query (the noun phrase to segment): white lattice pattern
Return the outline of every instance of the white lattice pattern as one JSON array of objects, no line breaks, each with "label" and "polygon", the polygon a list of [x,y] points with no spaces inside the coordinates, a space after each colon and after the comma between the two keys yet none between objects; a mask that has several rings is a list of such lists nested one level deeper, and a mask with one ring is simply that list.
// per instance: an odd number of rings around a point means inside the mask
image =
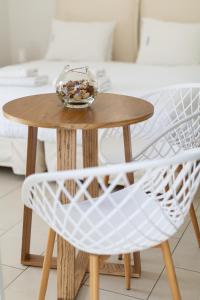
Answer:
[{"label": "white lattice pattern", "polygon": [[[23,202],[32,209],[53,229],[77,248],[90,253],[101,254],[114,254],[136,252],[151,247],[169,239],[179,228],[183,223],[199,184],[200,176],[200,149],[191,149],[183,152],[169,159],[165,159],[130,163],[112,166],[79,170],[33,175],[26,179],[23,188]],[[126,175],[139,170],[144,170],[144,175],[136,184],[130,185]],[[99,191],[99,198],[93,198],[90,192],[91,183],[98,183]],[[113,179],[107,188],[104,183],[104,175],[110,175]],[[121,190],[117,190],[121,182],[126,187]],[[60,199],[67,199],[68,204],[61,204]],[[174,128],[172,128],[171,134],[173,137]],[[70,192],[69,187],[75,192]]]},{"label": "white lattice pattern", "polygon": [[174,125],[173,125],[166,130],[165,133],[158,136],[137,155],[138,156],[133,157],[133,160],[157,159],[170,157],[184,150],[196,148],[200,147],[200,111],[192,114],[184,119],[179,121]]},{"label": "white lattice pattern", "polygon": [[[200,111],[200,84],[191,84],[185,85],[178,85],[160,89],[144,95],[141,97],[154,104],[154,114],[152,118],[144,122],[131,126],[131,132],[133,151],[133,156],[137,156],[147,145],[151,144],[153,140],[168,128],[192,114]],[[103,164],[108,164],[118,163],[124,161],[123,137],[121,128],[116,128],[104,130],[100,140],[100,158]]]}]

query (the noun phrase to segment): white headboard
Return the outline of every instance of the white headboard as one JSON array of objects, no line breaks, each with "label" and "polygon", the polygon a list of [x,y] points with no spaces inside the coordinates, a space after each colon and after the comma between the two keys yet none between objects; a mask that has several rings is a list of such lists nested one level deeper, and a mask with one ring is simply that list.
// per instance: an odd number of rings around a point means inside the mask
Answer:
[{"label": "white headboard", "polygon": [[117,26],[114,38],[113,51],[113,59],[119,61],[124,61],[131,62],[135,61],[137,55],[138,43],[138,30],[139,8],[139,0],[57,0],[57,11],[56,16],[58,19],[72,21],[116,21]]}]

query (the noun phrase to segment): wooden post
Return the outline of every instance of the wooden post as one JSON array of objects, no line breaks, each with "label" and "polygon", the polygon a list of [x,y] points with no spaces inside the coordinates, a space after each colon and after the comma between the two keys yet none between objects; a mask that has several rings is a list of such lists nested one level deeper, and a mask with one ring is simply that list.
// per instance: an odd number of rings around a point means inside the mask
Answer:
[{"label": "wooden post", "polygon": [[55,241],[56,233],[51,229],[49,229],[47,246],[46,249],[44,259],[43,267],[42,271],[40,287],[39,296],[39,300],[45,300],[46,293],[48,284],[49,274],[50,271],[52,258]]},{"label": "wooden post", "polygon": [[99,300],[99,257],[96,255],[90,255],[90,300]]},{"label": "wooden post", "polygon": [[161,243],[161,247],[163,255],[163,256],[165,263],[167,274],[168,279],[170,287],[172,292],[173,300],[181,300],[181,297],[179,288],[177,280],[174,266],[172,258],[168,241]]},{"label": "wooden post", "polygon": [[197,218],[194,207],[193,203],[192,202],[190,209],[189,214],[190,212],[190,216],[194,230],[197,241],[199,247],[200,249],[200,231]]},{"label": "wooden post", "polygon": [[[23,222],[22,239],[21,260],[21,264],[25,264],[25,260],[29,258],[30,250],[31,232],[32,222],[32,210],[25,206],[24,207]],[[26,176],[28,176],[34,173],[35,173],[36,160],[37,144],[37,136],[38,128],[29,126],[28,128],[28,132],[27,153],[26,172]]]},{"label": "wooden post", "polygon": [[[132,148],[131,135],[130,126],[123,126],[123,133],[124,143],[125,157],[125,161],[128,162],[132,161]],[[135,252],[134,254],[133,252],[134,264],[135,268],[135,272],[141,275],[141,263],[140,254],[139,252]],[[127,175],[130,183],[134,183],[134,175],[135,174],[131,173]]]},{"label": "wooden post", "polygon": [[[82,137],[83,135],[83,167],[85,168],[90,167],[94,167],[98,166],[98,131],[95,129],[89,130],[83,130]],[[96,180],[94,180],[88,189],[92,197],[97,197],[98,195],[98,184]]]},{"label": "wooden post", "polygon": [[127,290],[130,290],[131,286],[131,255],[129,254],[124,254],[124,260],[125,276],[125,285]]},{"label": "wooden post", "polygon": [[[74,247],[67,242],[62,238],[59,235],[57,245],[58,249],[57,266],[57,299],[62,300],[71,300],[75,298],[75,251]],[[62,170],[75,169],[76,167],[76,130],[57,129],[57,164],[58,170]],[[71,194],[74,194],[76,189],[75,183],[73,181],[69,181],[65,184],[68,190]],[[67,199],[62,195],[61,200],[62,204],[67,203]]]}]

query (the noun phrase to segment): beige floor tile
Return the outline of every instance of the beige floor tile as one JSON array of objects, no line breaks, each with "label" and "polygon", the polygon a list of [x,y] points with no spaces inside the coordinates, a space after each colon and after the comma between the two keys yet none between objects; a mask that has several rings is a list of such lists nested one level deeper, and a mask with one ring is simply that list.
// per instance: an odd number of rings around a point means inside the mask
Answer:
[{"label": "beige floor tile", "polygon": [[[38,294],[41,270],[36,268],[29,268],[18,277],[13,283],[13,284],[8,287],[5,292],[5,296],[6,300],[33,300],[37,299]],[[48,300],[56,300],[56,271],[51,271],[46,298]],[[105,300],[127,300],[131,298],[106,291],[100,290],[100,299]],[[89,289],[87,286],[83,286],[81,289],[77,298],[77,300],[89,300]],[[137,300],[132,298],[130,299]]]},{"label": "beige floor tile", "polygon": [[1,245],[1,258],[2,264],[4,264],[13,267],[24,269],[26,267],[23,267],[20,263],[20,259],[21,239],[21,224],[18,224],[13,228],[1,237],[0,241]]},{"label": "beige floor tile", "polygon": [[[22,224],[21,222],[18,224],[10,230],[0,238],[1,245],[2,259],[2,264],[15,267],[24,269],[25,267],[20,264],[21,250],[21,240]],[[32,236],[31,249],[32,253],[37,254],[41,254],[44,250],[46,247],[46,243],[48,227],[42,222],[40,218],[39,218],[35,216],[33,218],[33,225]]]},{"label": "beige floor tile", "polygon": [[[199,286],[200,280],[200,273],[193,272],[185,270],[180,269],[176,269],[176,273],[177,275],[181,293],[182,297],[182,300],[199,300],[200,298],[200,290]],[[159,280],[151,295],[148,300],[170,300],[172,299],[165,271]]]},{"label": "beige floor tile", "polygon": [[[125,290],[124,285],[124,279],[115,277],[101,276],[101,288],[108,291],[101,291],[101,296],[103,300],[113,300],[111,299],[122,300],[131,297],[132,299],[137,298],[146,299],[149,292],[155,282],[158,278],[163,266],[162,261],[162,257],[160,251],[156,249],[152,249],[144,252],[142,256],[143,262],[143,270],[142,279],[132,281],[133,290],[129,292]],[[6,300],[10,300],[15,294],[15,299],[26,300],[24,299],[34,300],[36,299],[38,290],[41,270],[37,268],[29,268],[10,285],[6,291]],[[47,297],[47,300],[51,300],[55,299],[56,283],[56,272],[51,270],[51,273]],[[88,295],[88,288],[84,287],[81,291],[77,299],[80,300],[86,300]],[[171,243],[172,248],[176,245],[177,240],[172,240]],[[138,297],[139,295],[144,297]]]},{"label": "beige floor tile", "polygon": [[12,227],[16,224],[19,223],[22,218],[23,208],[23,204],[21,200],[21,190],[22,189],[18,188],[13,191],[0,198],[0,228],[4,230],[7,230]]},{"label": "beige floor tile", "polygon": [[189,216],[187,216],[184,223],[180,228],[178,231],[173,237],[179,239],[181,238],[188,226],[190,222],[190,220]]},{"label": "beige floor tile", "polygon": [[173,256],[175,265],[176,267],[180,267],[186,269],[200,272],[200,250],[198,247],[197,243],[192,226],[191,224],[190,224],[179,243],[175,251]]},{"label": "beige floor tile", "polygon": [[[6,300],[33,300],[37,299],[39,288],[41,269],[37,268],[28,268],[27,270],[23,272],[21,276],[20,276],[7,288],[5,292],[5,296]],[[49,281],[48,290],[46,298],[48,300],[55,300],[56,298],[56,273],[55,271],[51,271]]]},{"label": "beige floor tile", "polygon": [[[131,300],[138,300],[138,299],[131,297],[131,298],[124,295],[114,293],[107,291],[100,290],[100,300]],[[77,298],[77,300],[88,300],[89,298],[89,287],[83,286],[81,289]]]},{"label": "beige floor tile", "polygon": [[19,276],[19,275],[24,271],[19,269],[6,266],[1,266],[2,271],[3,275],[3,282],[4,288],[5,288]]},{"label": "beige floor tile", "polygon": [[5,195],[9,192],[14,190],[15,189],[20,186],[24,179],[24,177],[22,176],[18,176],[13,174],[11,169],[7,168],[4,168],[0,167],[0,197]]},{"label": "beige floor tile", "polygon": [[1,229],[0,230],[0,237],[3,235],[5,231]]},{"label": "beige floor tile", "polygon": [[[141,253],[142,265],[142,275],[140,279],[132,279],[132,289],[129,291],[125,289],[125,285],[124,278],[120,277],[108,276],[101,276],[100,281],[100,287],[101,289],[125,295],[131,297],[142,299],[147,299],[148,296],[154,285],[158,279],[161,272],[164,266],[162,255],[160,249],[149,249]],[[173,238],[170,242],[171,249],[173,250],[179,240]],[[88,285],[88,280],[85,284]],[[113,257],[112,260],[113,262]]]}]

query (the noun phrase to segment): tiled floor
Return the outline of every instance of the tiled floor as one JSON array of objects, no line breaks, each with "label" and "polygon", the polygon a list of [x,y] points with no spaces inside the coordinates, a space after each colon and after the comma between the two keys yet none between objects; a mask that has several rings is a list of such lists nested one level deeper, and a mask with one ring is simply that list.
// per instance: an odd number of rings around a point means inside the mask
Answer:
[{"label": "tiled floor", "polygon": [[[20,264],[21,233],[22,225],[22,210],[23,206],[20,199],[21,185],[23,181],[23,177],[13,175],[9,169],[0,168],[0,232],[1,254],[1,260],[4,279],[5,295],[5,300],[36,300],[37,296],[41,270],[37,268],[26,268]],[[123,278],[101,276],[100,293],[102,300],[127,300],[131,299],[152,300],[170,300],[171,296],[166,277],[161,252],[157,249],[152,249],[142,253],[142,275],[141,279],[132,279],[132,289],[129,291],[125,290]],[[200,300],[200,251],[195,240],[191,225],[188,218],[178,233],[171,239],[170,244],[172,250],[178,278],[182,294],[182,300]],[[34,252],[41,253],[44,251],[47,234],[47,228],[39,218],[34,216],[34,223],[32,239],[32,248]],[[56,271],[52,271],[51,273],[47,297],[46,300],[56,300]],[[88,299],[88,281],[86,280],[81,290],[77,299],[82,300]],[[200,206],[198,210],[200,202],[200,192],[195,199],[195,203],[200,223]]]}]

